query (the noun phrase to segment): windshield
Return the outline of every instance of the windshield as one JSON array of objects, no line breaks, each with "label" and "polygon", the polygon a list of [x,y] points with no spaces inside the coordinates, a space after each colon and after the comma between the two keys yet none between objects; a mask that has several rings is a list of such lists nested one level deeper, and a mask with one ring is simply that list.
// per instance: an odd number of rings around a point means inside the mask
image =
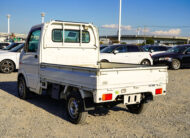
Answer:
[{"label": "windshield", "polygon": [[171,47],[168,51],[167,49],[167,52],[174,53],[183,53],[186,48],[189,48],[185,46],[176,46],[172,48]]},{"label": "windshield", "polygon": [[117,45],[113,46],[109,46],[105,48],[100,51],[102,53],[109,53],[113,52],[113,50],[117,47],[119,46]]},{"label": "windshield", "polygon": [[19,44],[19,45],[15,47],[8,51],[11,52],[17,52],[21,50],[24,46],[24,44]]}]

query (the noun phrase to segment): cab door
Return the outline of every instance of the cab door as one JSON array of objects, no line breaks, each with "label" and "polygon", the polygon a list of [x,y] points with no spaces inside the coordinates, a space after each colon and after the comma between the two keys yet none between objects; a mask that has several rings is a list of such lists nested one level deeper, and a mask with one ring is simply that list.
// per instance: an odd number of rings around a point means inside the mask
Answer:
[{"label": "cab door", "polygon": [[23,54],[21,58],[22,63],[22,69],[23,67],[26,75],[27,83],[28,81],[27,85],[31,91],[32,91],[36,92],[37,88],[38,83],[39,85],[39,58],[38,56],[40,44],[41,32],[41,28],[38,28],[31,30],[28,37],[25,45],[25,49]]}]

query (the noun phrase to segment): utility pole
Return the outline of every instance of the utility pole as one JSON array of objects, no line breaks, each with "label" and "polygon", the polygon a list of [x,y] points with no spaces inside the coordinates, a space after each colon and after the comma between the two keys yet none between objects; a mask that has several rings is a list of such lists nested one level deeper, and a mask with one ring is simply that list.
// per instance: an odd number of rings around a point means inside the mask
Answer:
[{"label": "utility pole", "polygon": [[145,34],[145,24],[144,26],[144,30],[143,28],[144,36],[144,42],[146,46]]},{"label": "utility pole", "polygon": [[44,23],[45,13],[43,12],[42,11],[41,16],[42,23]]},{"label": "utility pole", "polygon": [[8,35],[8,39],[9,41],[10,33],[10,19],[11,15],[9,14],[7,15],[8,23],[8,33],[7,31]]},{"label": "utility pole", "polygon": [[[137,37],[139,37],[140,33],[140,29],[142,29],[138,27],[137,30]],[[139,44],[140,43],[139,40],[139,38],[137,42]]]},{"label": "utility pole", "polygon": [[120,44],[121,38],[121,12],[122,4],[122,0],[120,0],[119,13],[119,19],[118,32],[118,40]]}]

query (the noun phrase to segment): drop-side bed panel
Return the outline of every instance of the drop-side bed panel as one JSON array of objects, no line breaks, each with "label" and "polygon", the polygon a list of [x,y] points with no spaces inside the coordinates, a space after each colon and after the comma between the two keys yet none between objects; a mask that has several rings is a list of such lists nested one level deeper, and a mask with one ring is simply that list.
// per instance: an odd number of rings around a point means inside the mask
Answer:
[{"label": "drop-side bed panel", "polygon": [[110,68],[100,68],[86,67],[72,66],[64,65],[46,64],[42,63],[40,67],[40,75],[41,79],[46,80],[48,80],[59,83],[64,83],[74,85],[85,89],[85,88],[94,90],[101,89],[106,89],[119,88],[132,86],[136,86],[147,85],[167,83],[168,74],[167,73],[167,68],[165,67],[146,67],[137,65],[135,69],[134,64],[132,67],[127,64],[125,64],[129,67],[110,66]]}]

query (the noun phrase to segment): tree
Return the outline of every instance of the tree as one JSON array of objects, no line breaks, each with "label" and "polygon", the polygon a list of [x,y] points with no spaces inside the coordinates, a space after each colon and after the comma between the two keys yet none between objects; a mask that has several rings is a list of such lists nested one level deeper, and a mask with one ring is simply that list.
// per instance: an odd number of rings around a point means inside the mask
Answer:
[{"label": "tree", "polygon": [[150,44],[153,45],[154,44],[154,40],[150,38],[151,39],[147,39],[146,42],[146,44]]},{"label": "tree", "polygon": [[125,42],[121,42],[121,44],[128,44]]}]

